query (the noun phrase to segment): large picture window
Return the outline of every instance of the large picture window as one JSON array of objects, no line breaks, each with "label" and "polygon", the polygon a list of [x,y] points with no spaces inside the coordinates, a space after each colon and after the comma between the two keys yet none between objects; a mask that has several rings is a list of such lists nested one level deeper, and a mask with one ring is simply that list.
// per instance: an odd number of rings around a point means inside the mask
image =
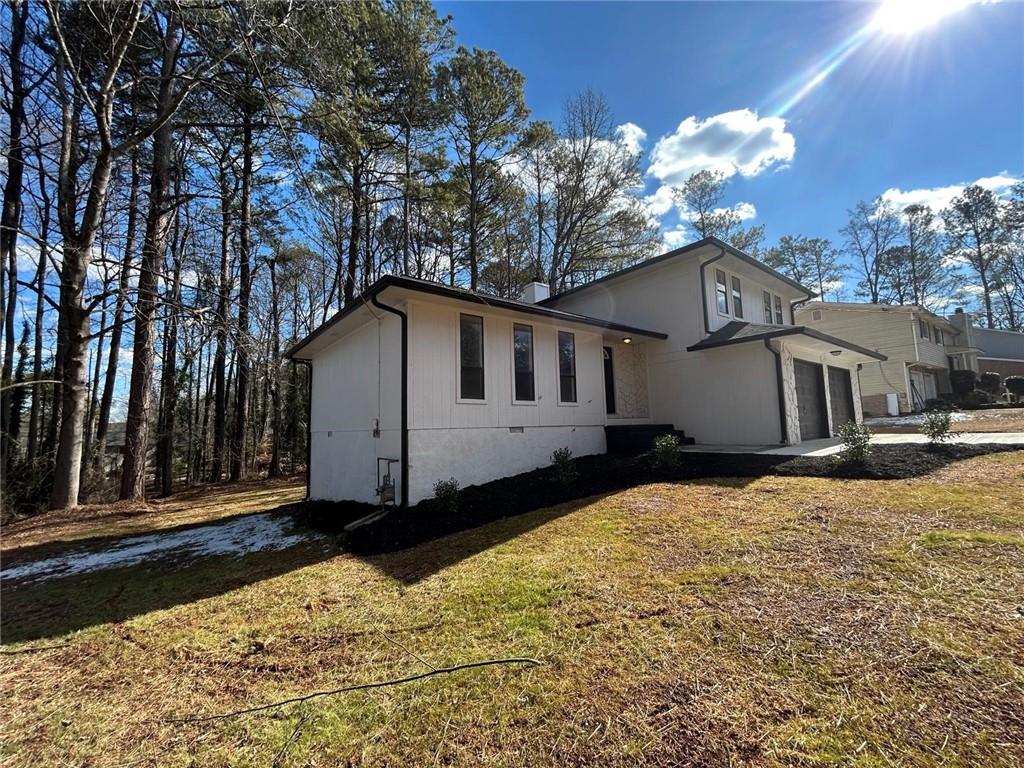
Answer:
[{"label": "large picture window", "polygon": [[732,293],[733,309],[733,313],[736,318],[742,319],[744,315],[743,310],[742,296],[740,279],[733,275],[731,278]]},{"label": "large picture window", "polygon": [[715,269],[716,281],[716,287],[717,307],[719,314],[729,315],[728,300],[728,291],[726,273],[719,269]]},{"label": "large picture window", "polygon": [[764,322],[767,324],[773,324],[772,297],[768,291],[763,291],[763,308]]},{"label": "large picture window", "polygon": [[563,403],[577,403],[576,363],[576,358],[574,334],[564,331],[558,331],[558,340],[559,384],[559,401]]},{"label": "large picture window", "polygon": [[478,316],[460,314],[460,398],[468,400],[483,400],[485,395],[484,390],[484,339],[483,318]]},{"label": "large picture window", "polygon": [[528,402],[533,402],[535,398],[534,357],[533,329],[530,325],[514,324],[513,329],[514,398],[515,401]]}]

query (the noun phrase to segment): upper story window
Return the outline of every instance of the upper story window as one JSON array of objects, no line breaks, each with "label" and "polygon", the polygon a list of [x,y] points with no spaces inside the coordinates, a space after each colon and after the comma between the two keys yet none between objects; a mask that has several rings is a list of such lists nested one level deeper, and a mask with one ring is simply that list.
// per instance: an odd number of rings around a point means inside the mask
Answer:
[{"label": "upper story window", "polygon": [[725,315],[729,315],[728,296],[728,290],[726,273],[720,269],[715,269],[716,281],[716,287],[717,307],[719,314]]},{"label": "upper story window", "polygon": [[937,345],[945,345],[944,336],[944,332],[940,327],[936,326],[934,329],[934,339]]},{"label": "upper story window", "polygon": [[514,401],[531,402],[535,401],[534,357],[533,330],[532,326],[515,323],[513,329]]},{"label": "upper story window", "polygon": [[733,307],[734,315],[737,318],[742,319],[744,315],[743,309],[741,285],[739,278],[735,276],[731,277]]},{"label": "upper story window", "polygon": [[767,291],[763,291],[763,308],[764,322],[767,324],[773,324],[772,298],[771,293]]},{"label": "upper story window", "polygon": [[460,350],[460,398],[467,400],[483,400],[485,395],[484,388],[484,338],[483,317],[460,314],[459,346]]},{"label": "upper story window", "polygon": [[573,333],[565,331],[558,331],[559,396],[559,403],[577,403],[576,363],[575,341]]},{"label": "upper story window", "polygon": [[920,339],[931,340],[930,327],[928,323],[923,320],[919,320],[919,329]]},{"label": "upper story window", "polygon": [[777,295],[774,295],[774,305],[775,323],[779,325],[784,325],[783,307],[781,297]]}]

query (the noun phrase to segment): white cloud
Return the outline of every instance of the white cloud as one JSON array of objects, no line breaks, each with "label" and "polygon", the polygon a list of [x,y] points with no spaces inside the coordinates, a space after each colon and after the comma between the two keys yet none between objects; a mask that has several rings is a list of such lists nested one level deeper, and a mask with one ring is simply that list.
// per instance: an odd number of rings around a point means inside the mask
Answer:
[{"label": "white cloud", "polygon": [[736,215],[741,222],[755,218],[757,214],[755,206],[751,203],[747,202],[741,202],[733,206],[726,208],[715,209],[713,212],[717,214],[725,213],[730,211]]},{"label": "white cloud", "polygon": [[691,115],[682,121],[674,132],[659,139],[651,153],[651,163],[647,173],[665,184],[680,185],[692,174],[701,170],[719,171],[729,178],[737,173],[745,176],[754,176],[773,166],[790,162],[795,154],[795,137],[786,130],[786,121],[779,117],[759,117],[757,113],[747,108],[713,116],[703,120]]},{"label": "white cloud", "polygon": [[642,201],[649,215],[655,220],[659,220],[671,210],[676,205],[672,188],[666,185],[662,185],[653,193],[644,197]]},{"label": "white cloud", "polygon": [[646,140],[647,135],[645,131],[637,125],[631,122],[628,122],[615,128],[615,133],[619,141],[632,153],[640,153]]},{"label": "white cloud", "polygon": [[695,239],[692,234],[684,224],[680,223],[675,228],[662,233],[662,238],[665,250],[671,250],[679,247]]},{"label": "white cloud", "polygon": [[[905,190],[896,187],[887,189],[881,196],[883,200],[890,202],[897,210],[901,210],[913,204],[928,205],[936,213],[947,206],[956,197],[960,195],[969,184],[959,183],[946,186]],[[1014,184],[1019,183],[1021,179],[1010,175],[1005,171],[994,176],[980,178],[971,183],[989,190],[998,196],[1006,195]]]}]

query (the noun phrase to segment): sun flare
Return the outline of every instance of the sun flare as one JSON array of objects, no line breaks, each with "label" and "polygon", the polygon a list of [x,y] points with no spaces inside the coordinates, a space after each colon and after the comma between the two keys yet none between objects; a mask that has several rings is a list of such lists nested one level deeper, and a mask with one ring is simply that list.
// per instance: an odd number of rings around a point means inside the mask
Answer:
[{"label": "sun flare", "polygon": [[871,24],[876,30],[890,34],[912,34],[971,4],[975,0],[884,0]]}]

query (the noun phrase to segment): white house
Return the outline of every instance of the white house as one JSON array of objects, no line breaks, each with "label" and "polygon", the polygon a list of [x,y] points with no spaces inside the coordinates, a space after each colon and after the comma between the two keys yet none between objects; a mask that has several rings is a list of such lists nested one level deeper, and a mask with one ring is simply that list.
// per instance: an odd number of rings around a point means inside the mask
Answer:
[{"label": "white house", "polygon": [[793,324],[792,303],[810,297],[810,291],[719,240],[708,238],[550,298],[543,284],[531,284],[518,302],[406,277],[382,277],[363,296],[288,351],[288,357],[311,364],[309,498],[374,502],[385,460],[392,460],[398,501],[409,505],[432,495],[435,481],[455,477],[463,487],[547,465],[553,450],[567,445],[575,455],[602,453],[617,430],[651,428],[683,430],[701,444],[792,444],[833,434],[842,422],[860,418],[857,366],[885,356],[822,332]]}]

